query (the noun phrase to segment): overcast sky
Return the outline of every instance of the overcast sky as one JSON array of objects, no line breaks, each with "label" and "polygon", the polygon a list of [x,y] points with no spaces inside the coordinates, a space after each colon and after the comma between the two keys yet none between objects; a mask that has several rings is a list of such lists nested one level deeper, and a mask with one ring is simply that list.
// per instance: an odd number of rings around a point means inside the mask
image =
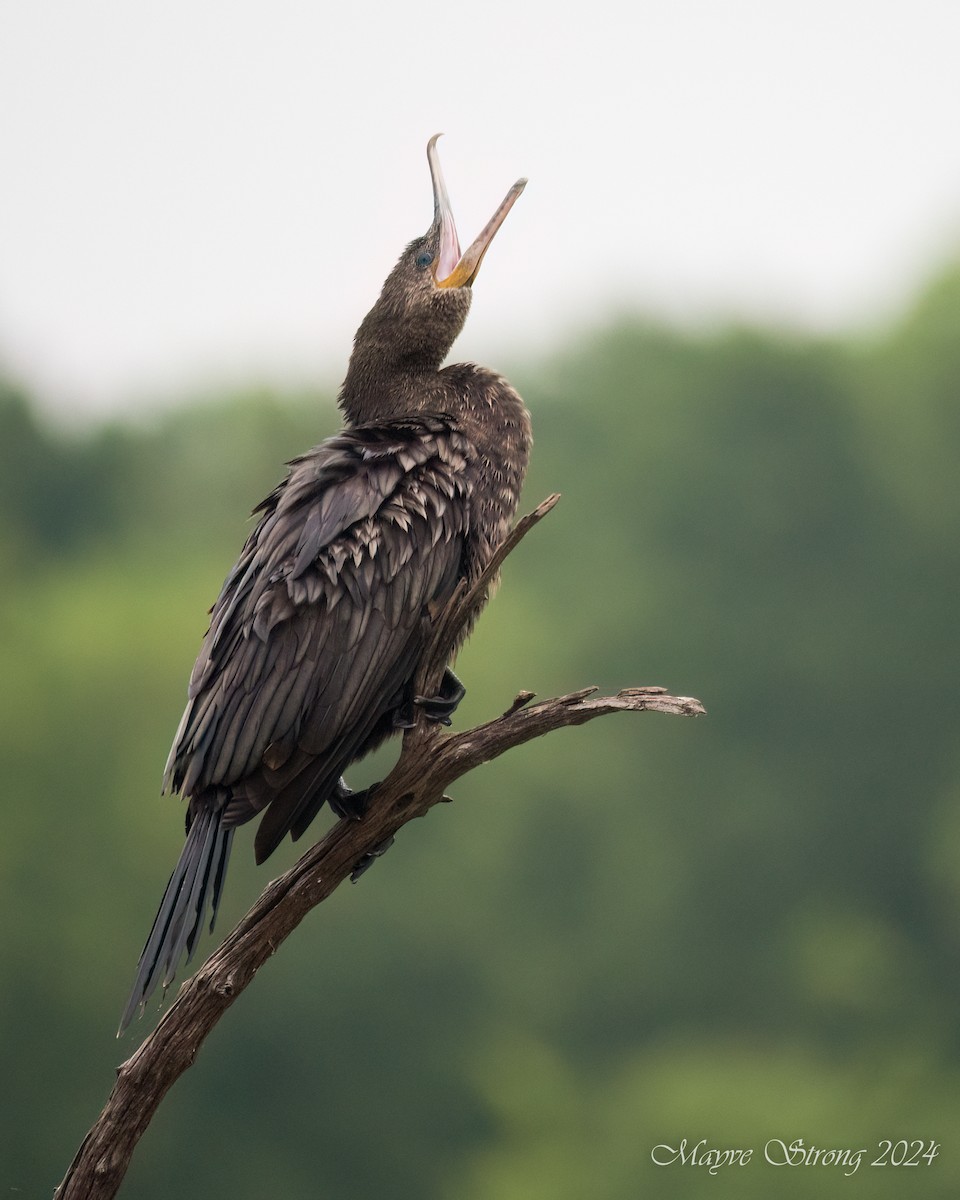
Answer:
[{"label": "overcast sky", "polygon": [[960,2],[949,0],[599,0],[565,9],[556,0],[334,5],[316,0],[3,0],[0,20],[0,364],[71,414],[135,409],[196,389],[248,381],[340,380],[355,328],[404,243],[428,226],[432,212],[424,143],[436,130],[463,245],[472,239],[517,176],[531,179],[484,262],[459,354],[493,364],[558,345],[571,330],[629,305],[688,321],[729,313],[830,328],[889,314],[960,241]]}]

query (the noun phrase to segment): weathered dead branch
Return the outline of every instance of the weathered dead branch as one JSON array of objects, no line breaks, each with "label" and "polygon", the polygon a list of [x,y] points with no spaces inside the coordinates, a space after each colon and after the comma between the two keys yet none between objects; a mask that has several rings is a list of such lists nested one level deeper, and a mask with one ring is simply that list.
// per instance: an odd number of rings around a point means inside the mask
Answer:
[{"label": "weathered dead branch", "polygon": [[[57,1200],[105,1200],[116,1195],[137,1144],[167,1091],[193,1062],[208,1034],[266,961],[306,916],[407,823],[444,799],[449,785],[476,767],[525,742],[567,725],[577,725],[609,713],[653,711],[688,717],[705,712],[697,699],[669,695],[663,687],[627,688],[612,696],[597,696],[593,687],[533,704],[533,693],[521,692],[502,716],[463,732],[449,733],[424,719],[405,734],[401,754],[393,770],[376,789],[362,821],[340,821],[287,872],[269,884],[252,908],[194,975],[180,987],[178,995],[153,1032],[119,1069],[116,1082],[102,1113],[85,1138],[56,1194]],[[439,619],[435,636],[418,676],[418,691],[433,695],[461,629],[473,621],[502,562],[523,537],[560,499],[552,495],[515,526],[474,588],[458,592]]]}]

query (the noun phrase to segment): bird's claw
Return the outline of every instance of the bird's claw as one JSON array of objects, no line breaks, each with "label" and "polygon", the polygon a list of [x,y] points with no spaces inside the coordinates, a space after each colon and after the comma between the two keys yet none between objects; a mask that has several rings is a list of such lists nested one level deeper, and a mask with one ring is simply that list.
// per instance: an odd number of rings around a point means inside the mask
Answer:
[{"label": "bird's claw", "polygon": [[356,883],[375,861],[384,854],[394,843],[394,835],[390,835],[371,850],[360,858],[352,870],[350,878],[352,883]]},{"label": "bird's claw", "polygon": [[444,726],[450,726],[452,716],[466,693],[465,687],[453,671],[446,667],[436,696],[411,695],[394,709],[392,717],[393,729],[402,730],[413,728],[416,724],[417,714],[416,710],[420,709],[429,720]]},{"label": "bird's claw", "polygon": [[392,725],[395,730],[405,730],[413,728],[416,723],[415,715],[412,701],[408,701],[394,710],[392,717]]},{"label": "bird's claw", "polygon": [[338,781],[332,794],[328,799],[329,806],[336,816],[341,819],[355,821],[361,820],[367,812],[372,795],[377,785],[357,791],[350,789],[342,777]]},{"label": "bird's claw", "polygon": [[415,696],[412,702],[422,710],[428,719],[445,726],[450,726],[452,716],[466,694],[464,685],[450,668],[446,668],[437,694],[431,697]]}]

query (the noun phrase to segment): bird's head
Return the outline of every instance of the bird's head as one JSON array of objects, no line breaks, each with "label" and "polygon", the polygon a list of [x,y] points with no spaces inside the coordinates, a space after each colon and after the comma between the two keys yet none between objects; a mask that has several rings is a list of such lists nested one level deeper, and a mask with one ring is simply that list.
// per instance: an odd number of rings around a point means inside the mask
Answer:
[{"label": "bird's head", "polygon": [[465,252],[461,253],[456,227],[437,151],[438,133],[428,141],[427,154],[433,186],[434,218],[427,232],[410,243],[387,278],[378,301],[358,330],[352,366],[372,366],[371,358],[379,358],[380,369],[438,369],[463,326],[470,306],[472,285],[483,258],[503,220],[526,185],[526,179],[516,181],[482,231]]}]

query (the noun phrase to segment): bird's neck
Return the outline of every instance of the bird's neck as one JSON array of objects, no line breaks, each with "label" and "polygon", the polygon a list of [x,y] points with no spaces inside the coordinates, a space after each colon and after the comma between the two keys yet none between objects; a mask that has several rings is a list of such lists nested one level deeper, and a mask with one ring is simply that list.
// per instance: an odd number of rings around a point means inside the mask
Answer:
[{"label": "bird's neck", "polygon": [[339,396],[339,403],[350,425],[360,425],[408,416],[435,409],[433,401],[439,387],[438,363],[424,361],[410,355],[388,360],[377,354],[359,354],[355,351]]},{"label": "bird's neck", "polygon": [[386,283],[379,299],[359,327],[339,401],[350,423],[355,425],[398,418],[436,409],[438,391],[442,391],[440,368],[463,326],[470,304],[471,293],[468,288],[437,290],[426,299],[411,296],[397,285],[392,275]]},{"label": "bird's neck", "polygon": [[374,309],[358,330],[346,377],[339,396],[340,405],[351,424],[357,425],[401,417],[432,410],[439,383],[439,370],[449,346],[426,330],[422,332],[408,322],[386,319]]}]

